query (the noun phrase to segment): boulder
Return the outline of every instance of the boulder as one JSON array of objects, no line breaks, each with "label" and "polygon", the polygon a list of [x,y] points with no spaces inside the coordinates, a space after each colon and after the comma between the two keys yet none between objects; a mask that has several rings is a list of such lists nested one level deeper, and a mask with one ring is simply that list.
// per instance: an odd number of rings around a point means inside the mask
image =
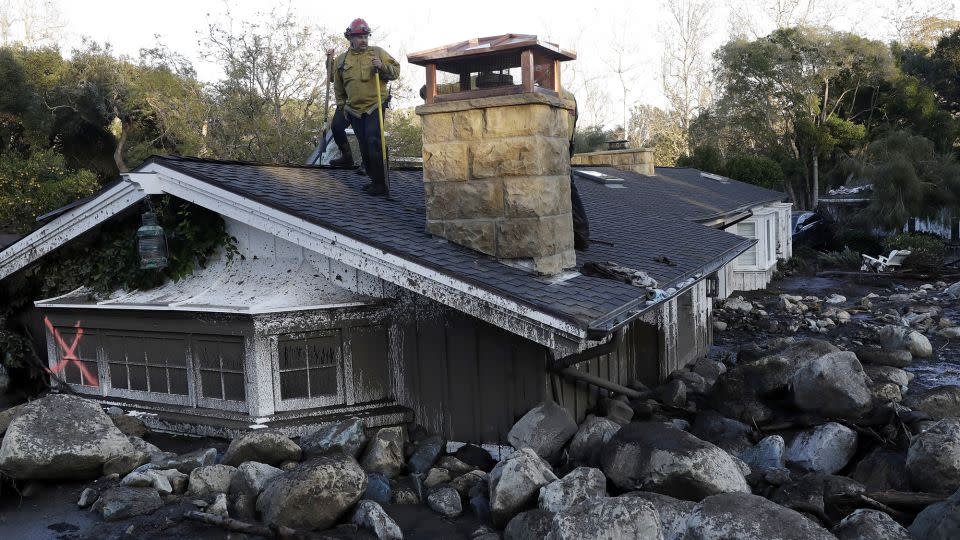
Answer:
[{"label": "boulder", "polygon": [[157,475],[164,477],[170,485],[172,487],[173,493],[178,494],[183,493],[187,490],[189,482],[189,475],[180,472],[175,469],[153,469],[152,472]]},{"label": "boulder", "polygon": [[663,533],[658,514],[651,504],[642,499],[633,497],[603,497],[583,502],[555,515],[552,522],[548,540],[592,540],[628,538],[641,538],[653,540],[663,540]]},{"label": "boulder", "polygon": [[436,463],[437,467],[448,470],[452,476],[458,476],[478,469],[474,466],[464,462],[453,456],[448,455],[446,456],[442,456]]},{"label": "boulder", "polygon": [[267,525],[309,529],[325,529],[336,523],[343,514],[359,501],[366,488],[367,480],[366,473],[353,458],[343,453],[336,452],[306,461],[276,477],[266,487],[257,500],[256,507]]},{"label": "boulder", "polygon": [[827,530],[795,511],[776,504],[762,497],[744,493],[726,493],[708,497],[695,507],[687,523],[687,540],[833,540],[834,538]]},{"label": "boulder", "polygon": [[833,293],[824,300],[827,304],[836,305],[842,304],[846,302],[847,298],[839,294]]},{"label": "boulder", "polygon": [[889,490],[910,491],[910,484],[906,468],[906,452],[879,447],[872,451],[858,463],[851,476],[855,480],[863,484],[871,491],[882,491]]},{"label": "boulder", "polygon": [[215,464],[217,459],[217,452],[215,448],[207,448],[194,451],[177,456],[165,457],[156,462],[160,468],[174,468],[182,473],[189,474],[195,469],[202,466],[207,466]]},{"label": "boulder", "polygon": [[540,509],[536,509],[519,513],[509,521],[504,531],[504,540],[541,540],[547,537],[550,531],[554,514],[545,510]]},{"label": "boulder", "polygon": [[99,497],[99,493],[97,490],[88,487],[83,490],[78,500],[77,504],[78,508],[84,509],[94,504]]},{"label": "boulder", "polygon": [[436,435],[432,435],[418,442],[413,452],[408,461],[408,467],[411,473],[424,473],[430,470],[446,446],[446,441],[442,438]]},{"label": "boulder", "polygon": [[314,457],[338,449],[355,458],[359,457],[367,441],[363,420],[357,417],[353,417],[342,421],[326,425],[301,437],[299,443],[305,457]]},{"label": "boulder", "polygon": [[903,527],[884,512],[868,509],[858,509],[843,519],[832,531],[839,540],[912,540],[910,533]]},{"label": "boulder", "polygon": [[598,469],[587,467],[578,467],[560,479],[540,488],[539,495],[539,508],[555,513],[561,512],[574,505],[587,500],[607,496],[606,487],[606,479],[602,472]]},{"label": "boulder", "polygon": [[427,502],[429,507],[436,512],[448,518],[453,518],[459,516],[463,511],[461,498],[459,493],[453,487],[445,486],[432,491],[427,497]]},{"label": "boulder", "polygon": [[857,433],[841,424],[830,422],[798,433],[786,449],[785,458],[787,465],[805,471],[832,474],[844,468],[856,452],[857,444]]},{"label": "boulder", "polygon": [[283,473],[281,469],[262,463],[249,461],[241,464],[232,476],[229,488],[229,492],[231,496],[245,495],[254,499],[261,493],[268,483],[276,477]]},{"label": "boulder", "polygon": [[879,329],[877,335],[877,339],[883,349],[890,350],[905,350],[908,348],[907,343],[907,336],[909,332],[908,328],[902,326],[892,325],[886,325]]},{"label": "boulder", "polygon": [[746,300],[741,296],[736,297],[732,297],[725,300],[723,305],[724,309],[746,313],[750,313],[754,308],[751,302]]},{"label": "boulder", "polygon": [[223,517],[228,517],[229,515],[227,497],[225,493],[217,493],[214,498],[214,502],[203,510],[207,513]]},{"label": "boulder", "polygon": [[0,412],[0,438],[5,433],[10,423],[22,410],[26,404],[21,404],[6,409]]},{"label": "boulder", "polygon": [[799,368],[790,380],[793,388],[794,403],[802,410],[830,417],[856,418],[869,410],[872,403],[872,396],[869,386],[870,381],[855,354],[847,350],[824,355]]},{"label": "boulder", "polygon": [[942,328],[938,333],[943,337],[949,340],[960,340],[960,326],[953,326],[951,327]]},{"label": "boulder", "polygon": [[121,486],[138,487],[151,487],[157,491],[161,495],[170,495],[174,490],[170,482],[166,476],[158,474],[154,469],[141,472],[131,472],[122,479]]},{"label": "boulder", "polygon": [[164,505],[156,490],[148,487],[131,487],[121,486],[107,489],[95,504],[93,508],[101,513],[102,518],[106,521],[115,521],[152,513]]},{"label": "boulder", "polygon": [[939,421],[933,426],[913,439],[908,451],[906,466],[911,484],[915,490],[942,493],[950,493],[960,488],[960,418],[950,417]]},{"label": "boulder", "polygon": [[496,460],[493,459],[489,452],[474,444],[465,444],[454,452],[453,456],[477,469],[489,472],[496,464]]},{"label": "boulder", "polygon": [[269,430],[257,430],[246,433],[231,441],[223,460],[223,464],[237,466],[246,461],[253,461],[277,466],[287,461],[300,461],[302,454],[302,450],[295,442],[277,431]]},{"label": "boulder", "polygon": [[377,502],[381,504],[388,504],[392,502],[393,498],[393,490],[389,479],[379,474],[368,474],[368,480],[367,487],[362,498]]},{"label": "boulder", "polygon": [[954,298],[960,298],[960,282],[957,282],[947,287],[944,291],[945,294]]},{"label": "boulder", "polygon": [[914,538],[920,540],[955,540],[960,537],[960,490],[956,490],[947,500],[929,506],[919,513],[910,526],[909,531]]},{"label": "boulder", "polygon": [[814,515],[824,515],[827,507],[834,507],[839,500],[854,498],[865,492],[865,488],[860,484],[846,477],[815,473],[807,473],[783,483],[769,497],[773,502],[796,511]]},{"label": "boulder", "polygon": [[666,424],[651,422],[634,422],[623,428],[604,446],[601,458],[601,468],[613,485],[624,491],[640,490],[657,492],[688,500],[699,500],[712,494],[728,492],[750,493],[743,471],[735,458],[716,446],[700,439],[691,434]]},{"label": "boulder", "polygon": [[922,334],[916,331],[912,331],[907,334],[906,341],[906,347],[911,353],[913,357],[922,358],[927,358],[933,355],[933,348],[928,338]]},{"label": "boulder", "polygon": [[721,362],[714,361],[704,357],[702,357],[695,362],[692,367],[693,372],[698,374],[704,378],[707,382],[711,384],[715,383],[719,376],[726,372],[727,370],[726,366]]},{"label": "boulder", "polygon": [[863,348],[857,350],[857,357],[864,363],[902,368],[908,366],[912,363],[913,355],[907,350],[899,349],[895,350]]},{"label": "boulder", "polygon": [[142,437],[147,433],[147,429],[143,421],[136,416],[124,415],[119,416],[111,416],[111,419],[116,427],[124,434],[128,436]]},{"label": "boulder", "polygon": [[588,416],[579,427],[570,444],[568,450],[569,457],[572,462],[592,464],[596,463],[600,449],[622,426],[604,417]]},{"label": "boulder", "polygon": [[381,474],[389,478],[393,478],[400,474],[404,466],[404,432],[402,427],[386,427],[378,430],[368,443],[365,454],[360,462],[363,468],[368,472]]},{"label": "boulder", "polygon": [[556,458],[562,448],[576,433],[578,429],[577,425],[570,413],[563,407],[552,401],[545,401],[533,408],[517,421],[508,433],[508,440],[512,446],[518,449],[526,447],[532,449],[536,454],[549,461]]},{"label": "boulder", "polygon": [[15,479],[52,479],[79,480],[96,478],[101,475],[104,464],[110,459],[131,456],[137,453],[127,438],[95,402],[71,395],[61,394],[51,394],[24,405],[14,419],[9,424],[0,447],[0,468]]},{"label": "boulder", "polygon": [[502,527],[516,514],[534,505],[541,487],[558,480],[550,466],[529,447],[524,447],[519,450],[496,465],[488,475],[490,508],[495,525]]},{"label": "boulder", "polygon": [[403,540],[403,534],[400,528],[397,524],[384,510],[377,502],[366,500],[361,500],[357,505],[351,517],[351,522],[362,528],[367,529],[377,536],[378,540]]},{"label": "boulder", "polygon": [[467,497],[472,489],[480,483],[486,482],[487,478],[487,473],[478,469],[473,471],[465,473],[457,477],[450,481],[450,486],[457,490],[462,497]]},{"label": "boulder", "polygon": [[713,444],[735,455],[752,447],[751,438],[753,429],[745,423],[725,417],[713,411],[706,410],[697,415],[690,429],[691,433],[697,437]]},{"label": "boulder", "polygon": [[227,465],[219,464],[199,467],[190,472],[187,493],[192,496],[203,497],[212,494],[229,492],[232,480],[234,475],[237,471],[235,467]]},{"label": "boulder", "polygon": [[150,462],[150,455],[144,452],[135,450],[128,454],[113,456],[104,461],[102,475],[107,476],[112,474],[125,475],[140,466]]},{"label": "boulder", "polygon": [[907,372],[899,368],[883,365],[864,365],[863,368],[868,377],[876,384],[885,383],[892,383],[902,387],[907,387],[911,379],[911,375]]},{"label": "boulder", "polygon": [[954,385],[948,385],[929,389],[918,393],[909,393],[904,400],[904,405],[914,410],[918,410],[928,414],[931,419],[938,420],[948,417],[960,417],[960,386]]},{"label": "boulder", "polygon": [[664,540],[683,540],[686,535],[686,523],[696,504],[690,501],[682,500],[658,493],[639,491],[624,494],[623,497],[638,497],[650,503],[658,513],[662,527]]},{"label": "boulder", "polygon": [[622,426],[630,422],[633,417],[634,413],[633,409],[626,403],[618,399],[606,398],[602,398],[599,404],[603,411],[603,416],[616,423]]},{"label": "boulder", "polygon": [[446,469],[438,468],[431,468],[427,473],[423,481],[424,487],[429,488],[442,483],[448,483],[451,479],[450,473]]},{"label": "boulder", "polygon": [[760,471],[773,468],[783,468],[785,465],[784,459],[785,445],[784,439],[779,435],[772,435],[764,438],[754,446],[740,453],[738,457],[748,465],[753,471]]}]

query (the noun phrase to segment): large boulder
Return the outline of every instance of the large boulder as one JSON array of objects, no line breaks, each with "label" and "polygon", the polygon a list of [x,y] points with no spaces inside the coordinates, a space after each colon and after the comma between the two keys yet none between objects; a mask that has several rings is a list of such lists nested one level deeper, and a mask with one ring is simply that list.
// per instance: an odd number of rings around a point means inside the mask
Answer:
[{"label": "large boulder", "polygon": [[367,500],[363,500],[358,503],[352,516],[351,521],[355,524],[372,532],[377,536],[378,540],[403,540],[403,535],[401,529],[397,524],[384,510],[377,502]]},{"label": "large boulder", "polygon": [[859,483],[844,476],[839,476],[817,473],[808,473],[794,478],[778,487],[769,498],[774,502],[782,506],[801,512],[817,515],[823,515],[828,507],[834,507],[846,500],[855,499],[865,492],[865,488]]},{"label": "large boulder", "polygon": [[403,427],[385,427],[378,430],[367,446],[366,451],[360,463],[365,470],[371,473],[381,474],[389,478],[393,478],[400,474],[405,464],[403,451],[405,438]]},{"label": "large boulder", "polygon": [[784,459],[785,445],[784,439],[779,435],[772,435],[764,438],[754,446],[740,453],[738,457],[743,461],[754,471],[760,471],[773,468],[783,468],[785,465]]},{"label": "large boulder", "polygon": [[237,438],[232,440],[224,456],[223,463],[227,465],[237,466],[246,461],[254,461],[276,466],[288,461],[300,461],[302,454],[302,450],[295,442],[277,431],[269,430],[258,430],[246,433]]},{"label": "large boulder", "polygon": [[417,443],[413,452],[408,461],[408,467],[411,473],[425,473],[431,469],[440,455],[446,449],[446,441],[438,435],[432,435],[425,438]]},{"label": "large boulder", "polygon": [[106,521],[115,521],[152,513],[159,508],[163,506],[163,502],[155,489],[148,487],[132,487],[120,486],[109,489],[103,493],[94,505],[93,509],[100,512],[102,517]]},{"label": "large boulder", "polygon": [[858,463],[851,476],[855,480],[863,484],[868,489],[872,491],[882,491],[889,490],[910,491],[910,483],[906,468],[906,452],[879,447],[872,451]]},{"label": "large boulder", "polygon": [[363,421],[356,416],[342,421],[326,425],[301,437],[298,444],[302,449],[305,457],[314,457],[338,449],[355,458],[359,457],[367,441]]},{"label": "large boulder", "polygon": [[904,388],[907,387],[912,379],[912,375],[902,369],[896,367],[883,365],[872,365],[868,364],[863,366],[864,371],[874,384],[892,383]]},{"label": "large boulder", "polygon": [[0,467],[7,475],[17,479],[62,479],[66,480],[91,479],[100,476],[105,462],[138,454],[128,439],[95,402],[71,395],[52,394],[24,405],[8,427],[0,447]]},{"label": "large boulder", "polygon": [[555,513],[560,512],[574,505],[587,500],[606,496],[606,479],[599,469],[584,467],[575,469],[559,480],[553,482],[541,488],[539,492],[539,508]]},{"label": "large boulder", "polygon": [[835,539],[827,530],[797,512],[776,504],[763,497],[742,493],[726,493],[708,497],[695,507],[687,523],[687,540],[832,540]]},{"label": "large boulder", "polygon": [[902,526],[885,513],[877,510],[865,509],[858,509],[843,519],[832,531],[839,540],[912,540],[910,533]]},{"label": "large boulder", "polygon": [[849,462],[857,450],[857,433],[841,424],[830,422],[798,433],[786,449],[785,458],[787,465],[806,471],[832,474],[844,468]]},{"label": "large boulder", "polygon": [[910,330],[906,327],[894,325],[887,325],[880,328],[877,333],[877,339],[883,349],[890,350],[907,350],[907,337]]},{"label": "large boulder", "polygon": [[259,495],[270,481],[284,472],[280,469],[261,462],[243,462],[231,477],[231,481],[229,487],[229,492],[231,496],[245,495],[254,499]]},{"label": "large boulder", "polygon": [[932,419],[939,420],[948,417],[960,417],[960,386],[954,385],[946,385],[907,395],[902,403],[909,408],[927,413]]},{"label": "large boulder", "polygon": [[911,484],[915,490],[942,493],[950,493],[960,488],[960,418],[952,417],[941,420],[914,439],[908,450],[906,465]]},{"label": "large boulder", "polygon": [[460,494],[452,487],[448,486],[444,486],[436,489],[429,493],[427,497],[427,503],[430,508],[436,512],[448,518],[453,518],[459,516],[463,510]]},{"label": "large boulder", "polygon": [[568,451],[570,460],[575,463],[595,464],[602,447],[622,426],[604,417],[588,416],[580,426],[569,445]]},{"label": "large boulder", "polygon": [[191,495],[201,497],[218,493],[226,493],[230,491],[230,487],[234,476],[237,471],[235,467],[221,464],[205,466],[196,468],[190,473],[187,492]]},{"label": "large boulder", "polygon": [[558,479],[550,466],[529,447],[525,447],[498,463],[488,475],[489,496],[490,508],[494,523],[501,527],[505,526],[516,514],[535,505],[540,488]]},{"label": "large boulder", "polygon": [[944,291],[945,294],[951,297],[956,298],[960,298],[960,281],[959,281],[947,287]]},{"label": "large boulder", "polygon": [[927,358],[933,355],[933,350],[932,345],[927,337],[916,331],[912,331],[907,334],[906,341],[906,347],[911,353],[913,357],[920,358]]},{"label": "large boulder", "polygon": [[504,531],[504,540],[542,540],[549,534],[552,524],[554,513],[539,509],[522,512],[513,517],[507,525]]},{"label": "large boulder", "polygon": [[751,447],[751,437],[753,429],[743,422],[725,417],[713,411],[707,410],[697,415],[689,431],[695,436],[703,440],[711,443],[735,455]]},{"label": "large boulder", "polygon": [[272,480],[257,499],[256,507],[268,525],[308,529],[325,529],[336,523],[343,514],[359,501],[366,488],[367,480],[366,473],[352,457],[342,453],[332,453],[302,463]]},{"label": "large boulder", "polygon": [[824,355],[799,368],[791,378],[795,405],[802,410],[830,417],[857,418],[871,408],[872,396],[869,386],[870,382],[855,354],[847,350]]},{"label": "large boulder", "polygon": [[915,539],[930,540],[955,540],[960,537],[960,490],[956,490],[947,500],[929,506],[919,513],[908,529]]},{"label": "large boulder", "polygon": [[686,432],[666,424],[651,422],[636,422],[624,427],[604,446],[601,459],[601,468],[613,485],[624,491],[640,490],[661,493],[687,500],[699,500],[710,495],[727,492],[750,493],[743,471],[737,461],[725,451]]},{"label": "large boulder", "polygon": [[658,513],[663,531],[664,540],[683,540],[686,536],[686,525],[690,515],[696,506],[695,502],[678,499],[663,494],[641,491],[635,491],[623,495],[623,497],[638,497],[650,503]]},{"label": "large boulder", "polygon": [[912,354],[908,350],[900,349],[885,349],[861,348],[857,350],[857,355],[861,362],[869,364],[895,367],[902,368],[911,365],[913,358]]},{"label": "large boulder", "polygon": [[582,502],[555,515],[547,539],[552,540],[590,540],[638,538],[654,540],[663,540],[663,534],[659,515],[650,503],[638,497],[603,497]]},{"label": "large boulder", "polygon": [[545,401],[533,408],[517,421],[508,433],[508,442],[517,449],[527,447],[533,449],[536,454],[549,461],[555,459],[565,444],[577,433],[578,427],[570,413],[563,407],[552,401]]}]

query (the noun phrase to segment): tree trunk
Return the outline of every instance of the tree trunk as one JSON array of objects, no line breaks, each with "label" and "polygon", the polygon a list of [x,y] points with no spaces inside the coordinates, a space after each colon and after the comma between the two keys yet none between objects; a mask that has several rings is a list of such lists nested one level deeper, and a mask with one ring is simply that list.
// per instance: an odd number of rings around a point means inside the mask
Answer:
[{"label": "tree trunk", "polygon": [[129,130],[127,121],[126,123],[121,119],[120,123],[121,127],[117,143],[113,156],[116,165],[120,173],[128,172],[129,170],[123,158],[123,152],[126,140],[127,140]]},{"label": "tree trunk", "polygon": [[816,210],[818,202],[819,184],[819,166],[817,149],[815,146],[812,150],[812,168],[811,191],[809,196],[810,204],[810,210]]}]

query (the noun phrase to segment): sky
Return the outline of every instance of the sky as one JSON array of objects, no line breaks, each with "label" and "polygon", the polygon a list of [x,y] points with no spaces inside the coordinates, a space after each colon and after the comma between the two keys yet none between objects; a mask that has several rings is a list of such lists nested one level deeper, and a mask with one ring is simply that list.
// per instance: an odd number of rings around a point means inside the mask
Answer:
[{"label": "sky", "polygon": [[[622,110],[623,92],[611,70],[613,45],[619,45],[629,52],[631,87],[626,98],[629,104],[643,103],[666,106],[659,74],[667,21],[663,0],[607,0],[593,3],[556,0],[548,3],[489,0],[478,2],[437,1],[350,2],[284,1],[169,0],[144,2],[135,0],[0,0],[9,3],[48,2],[58,9],[64,25],[61,47],[65,52],[79,45],[84,37],[111,44],[116,52],[136,57],[139,49],[156,45],[158,40],[193,61],[201,80],[214,81],[223,73],[220,67],[199,57],[199,43],[211,22],[223,20],[228,10],[236,20],[254,20],[272,8],[283,10],[289,8],[307,23],[320,25],[339,33],[356,17],[363,17],[374,29],[371,43],[382,46],[401,62],[402,71],[413,87],[419,87],[424,81],[424,69],[404,62],[406,54],[471,38],[508,33],[533,34],[577,52],[576,66],[565,65],[564,82],[592,79],[607,91],[608,111]],[[736,28],[731,22],[731,6],[739,6],[763,32],[774,29],[768,14],[771,5],[799,2],[801,9],[813,2],[812,16],[836,29],[853,31],[875,39],[890,40],[895,34],[889,18],[911,12],[931,12],[960,20],[960,7],[951,0],[722,0],[710,3],[708,53],[725,42]],[[612,126],[622,115],[615,112],[604,119],[592,119]]]}]

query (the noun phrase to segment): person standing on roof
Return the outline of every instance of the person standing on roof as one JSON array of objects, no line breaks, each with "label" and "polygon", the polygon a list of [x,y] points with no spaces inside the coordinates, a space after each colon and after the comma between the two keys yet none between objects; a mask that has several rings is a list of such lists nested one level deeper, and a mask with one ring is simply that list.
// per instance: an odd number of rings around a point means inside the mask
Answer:
[{"label": "person standing on roof", "polygon": [[[380,106],[386,108],[390,98],[386,82],[399,78],[400,64],[383,49],[369,44],[370,27],[363,19],[358,18],[351,23],[344,34],[350,42],[350,48],[334,60],[334,86],[337,104],[342,103],[345,116],[353,127],[359,143],[363,164],[372,182],[363,189],[370,195],[382,195],[386,194],[385,177],[385,166],[381,152],[381,129],[378,112]],[[386,96],[381,104],[376,103],[378,94],[375,73],[379,74],[381,86],[379,95]]]},{"label": "person standing on roof", "polygon": [[[344,103],[337,95],[336,100],[336,109],[329,126],[331,131],[336,145],[341,153],[341,157],[330,161],[330,165],[334,167],[354,167],[354,161],[351,148],[345,131],[349,123],[344,111]],[[335,49],[331,48],[326,51],[327,74],[329,81],[333,82],[335,70]]]}]

